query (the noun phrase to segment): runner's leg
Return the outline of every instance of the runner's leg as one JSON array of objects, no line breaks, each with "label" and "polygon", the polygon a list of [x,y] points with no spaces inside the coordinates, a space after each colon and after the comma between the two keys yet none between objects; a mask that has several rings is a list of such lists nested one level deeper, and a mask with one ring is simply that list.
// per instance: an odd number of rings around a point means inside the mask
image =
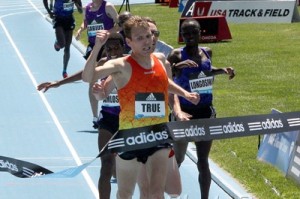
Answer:
[{"label": "runner's leg", "polygon": [[168,159],[168,170],[166,182],[165,188],[165,192],[169,195],[173,197],[177,197],[181,195],[182,189],[181,178],[178,166],[176,160],[175,156],[173,156]]},{"label": "runner's leg", "polygon": [[64,30],[62,26],[57,26],[55,29],[56,41],[60,48],[64,48],[66,44],[65,35],[65,34]]},{"label": "runner's leg", "polygon": [[138,162],[135,158],[131,160],[124,160],[122,159],[118,156],[116,156],[116,166],[117,180],[118,188],[117,195],[117,199],[131,199],[134,192],[138,174],[138,172],[142,163]]},{"label": "runner's leg", "polygon": [[199,142],[195,142],[196,146],[197,154],[198,159],[197,166],[199,173],[198,179],[200,187],[201,195],[201,199],[208,199],[209,197],[209,191],[211,183],[211,174],[209,166],[208,158],[210,150],[212,145],[212,141],[201,141]]},{"label": "runner's leg", "polygon": [[[98,118],[98,101],[93,94],[92,88],[94,84],[94,83],[95,82],[89,84],[89,90],[88,92],[90,104],[93,116],[93,118]],[[94,128],[98,128],[98,124],[97,126],[95,122],[94,124]]]},{"label": "runner's leg", "polygon": [[[112,175],[115,162],[115,155],[110,153],[107,153],[102,156],[101,157],[101,165],[99,181],[98,182],[99,198],[104,199],[108,199],[110,198],[111,188],[110,180]],[[103,129],[99,129],[98,140],[98,147],[100,152],[102,149],[112,136],[112,133],[107,130]]]},{"label": "runner's leg", "polygon": [[70,47],[72,42],[73,30],[66,30],[65,33],[65,44],[64,49],[63,66],[63,71],[65,71],[66,73],[68,64],[70,57]]},{"label": "runner's leg", "polygon": [[164,198],[164,192],[166,181],[168,169],[168,161],[169,157],[168,157],[170,149],[165,148],[167,149],[161,149],[157,151],[152,155],[148,157],[148,159],[146,163],[146,166],[147,176],[149,176],[149,198],[162,199]]},{"label": "runner's leg", "polygon": [[175,152],[176,162],[177,160],[178,167],[180,167],[182,162],[184,161],[185,155],[187,150],[188,142],[184,141],[178,141],[173,143],[173,147]]}]

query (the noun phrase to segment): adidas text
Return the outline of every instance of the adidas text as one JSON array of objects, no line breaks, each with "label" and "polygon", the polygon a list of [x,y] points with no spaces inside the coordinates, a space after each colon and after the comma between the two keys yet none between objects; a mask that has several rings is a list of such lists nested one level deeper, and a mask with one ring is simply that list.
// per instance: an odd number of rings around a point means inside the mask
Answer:
[{"label": "adidas text", "polygon": [[168,139],[168,133],[165,131],[159,132],[155,132],[151,131],[151,133],[147,134],[145,132],[141,133],[137,136],[128,137],[126,140],[126,144],[130,145],[141,144],[147,143],[149,142],[153,142],[161,140],[165,140]]},{"label": "adidas text", "polygon": [[276,120],[272,119],[272,120],[267,119],[266,121],[262,122],[262,128],[265,129],[271,129],[282,128],[283,126],[283,124],[281,120]]},{"label": "adidas text", "polygon": [[228,124],[229,125],[223,125],[223,132],[226,133],[231,133],[244,132],[245,130],[243,124],[236,124],[234,121],[233,125],[230,121]]},{"label": "adidas text", "polygon": [[191,127],[190,125],[190,128],[184,130],[186,131],[184,131],[187,137],[198,136],[203,136],[205,135],[205,131],[204,127],[198,127],[196,124],[194,128],[193,124]]},{"label": "adidas text", "polygon": [[18,172],[18,169],[16,165],[7,161],[5,162],[2,160],[0,160],[0,168],[6,168],[12,171],[14,171]]}]

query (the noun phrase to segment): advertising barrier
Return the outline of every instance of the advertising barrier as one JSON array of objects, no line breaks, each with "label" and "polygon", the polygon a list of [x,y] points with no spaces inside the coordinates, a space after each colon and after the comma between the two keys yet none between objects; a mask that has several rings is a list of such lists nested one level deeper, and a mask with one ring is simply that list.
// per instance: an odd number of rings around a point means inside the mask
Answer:
[{"label": "advertising barrier", "polygon": [[296,4],[296,0],[269,1],[202,1],[188,0],[185,5],[181,17],[190,17],[213,16],[222,16],[226,17],[227,22],[240,23],[284,23],[299,22],[299,15]]},{"label": "advertising barrier", "polygon": [[[258,115],[241,116],[237,117],[198,119],[187,121],[162,123],[155,125],[123,130],[118,131],[102,149],[98,155],[93,159],[85,164],[63,170],[58,172],[54,172],[36,164],[5,156],[0,156],[0,172],[7,172],[19,178],[30,178],[34,177],[47,178],[64,178],[73,177],[77,175],[90,164],[105,153],[112,152],[122,152],[135,150],[149,148],[165,143],[170,143],[176,141],[184,141],[191,142],[207,140],[223,139],[264,134],[271,134],[290,131],[296,131],[300,129],[300,112],[289,112],[289,113]],[[295,174],[299,174],[300,172],[297,173],[296,167],[292,167],[288,170]],[[300,153],[300,147],[297,147],[297,153]],[[300,163],[297,158],[296,163]]]},{"label": "advertising barrier", "polygon": [[[285,176],[293,179],[300,184],[300,139],[299,130],[294,131],[284,131],[281,133],[264,135],[263,141],[261,143],[257,156],[258,160],[266,162],[274,166],[284,173]],[[273,114],[281,114],[281,112],[275,109],[271,109]],[[297,123],[295,120],[295,124]]]}]

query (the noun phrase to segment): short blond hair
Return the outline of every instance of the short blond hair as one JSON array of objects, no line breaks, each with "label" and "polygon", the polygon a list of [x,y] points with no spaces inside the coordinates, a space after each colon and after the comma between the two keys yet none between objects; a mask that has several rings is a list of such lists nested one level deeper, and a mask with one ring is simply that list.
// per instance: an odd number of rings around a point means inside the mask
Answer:
[{"label": "short blond hair", "polygon": [[124,23],[124,31],[125,37],[129,38],[130,40],[132,36],[132,34],[131,36],[132,32],[131,33],[132,29],[132,28],[141,27],[146,29],[150,27],[146,19],[143,17],[136,15],[132,16]]}]

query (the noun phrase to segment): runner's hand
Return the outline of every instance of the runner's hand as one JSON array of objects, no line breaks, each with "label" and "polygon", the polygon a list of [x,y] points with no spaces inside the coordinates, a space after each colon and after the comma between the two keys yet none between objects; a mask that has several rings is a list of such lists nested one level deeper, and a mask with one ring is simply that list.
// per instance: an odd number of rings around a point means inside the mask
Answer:
[{"label": "runner's hand", "polygon": [[106,30],[99,30],[98,32],[97,30],[96,37],[96,44],[94,45],[99,45],[103,46],[106,42],[109,36],[109,32]]},{"label": "runner's hand", "polygon": [[45,82],[43,83],[42,83],[37,86],[37,90],[39,91],[43,90],[43,92],[46,92],[48,89],[53,88],[59,87],[59,86],[58,82]]},{"label": "runner's hand", "polygon": [[92,88],[92,92],[97,100],[102,100],[106,98],[104,87],[104,84],[105,80],[101,80],[101,82],[98,82],[94,83],[93,87]]},{"label": "runner's hand", "polygon": [[199,103],[200,99],[200,95],[198,93],[194,92],[192,93],[188,92],[188,94],[185,98],[195,105],[197,105]]},{"label": "runner's hand", "polygon": [[193,116],[185,112],[181,111],[180,112],[175,114],[176,120],[177,121],[186,121],[191,120],[189,119]]},{"label": "runner's hand", "polygon": [[228,68],[224,68],[224,72],[229,75],[229,80],[233,79],[235,76],[235,72],[233,68],[231,67],[226,67]]}]

